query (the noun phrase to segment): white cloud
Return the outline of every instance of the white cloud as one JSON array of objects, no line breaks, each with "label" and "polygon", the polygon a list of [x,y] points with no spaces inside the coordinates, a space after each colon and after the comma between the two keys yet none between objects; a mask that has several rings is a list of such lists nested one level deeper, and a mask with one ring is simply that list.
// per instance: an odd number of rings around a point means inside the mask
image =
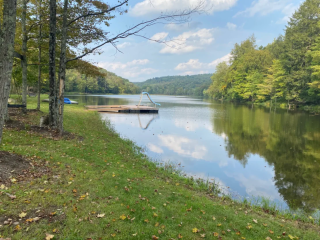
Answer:
[{"label": "white cloud", "polygon": [[201,49],[205,46],[211,44],[214,40],[213,36],[214,28],[210,29],[205,29],[205,28],[199,30],[195,32],[193,31],[185,32],[178,36],[174,38],[170,41],[161,49],[160,53],[166,53],[177,54],[182,53],[191,52],[197,49]]},{"label": "white cloud", "polygon": [[227,62],[228,63],[232,55],[230,53],[220,58],[213,61],[214,62],[209,63],[209,67],[211,68],[212,66],[213,68],[216,67],[219,63],[223,62]]},{"label": "white cloud", "polygon": [[160,145],[165,146],[169,149],[180,155],[182,155],[192,157],[196,159],[204,159],[205,156],[207,152],[207,148],[205,146],[201,145],[195,140],[183,137],[171,135],[159,135],[158,137],[160,140]]},{"label": "white cloud", "polygon": [[165,39],[168,35],[168,33],[166,32],[159,32],[161,33],[157,33],[150,38],[152,40],[157,41],[161,41],[165,40]]},{"label": "white cloud", "polygon": [[281,19],[276,22],[279,24],[287,23],[290,19],[290,18],[297,9],[298,9],[299,5],[289,4],[283,8],[282,12],[285,16]]},{"label": "white cloud", "polygon": [[157,153],[163,153],[164,151],[159,147],[153,144],[149,143],[147,146],[150,151]]},{"label": "white cloud", "polygon": [[117,62],[100,62],[97,66],[104,68],[109,71],[113,72],[123,77],[128,78],[132,78],[137,77],[143,74],[146,75],[154,73],[158,71],[158,70],[151,68],[142,68],[140,67],[149,63],[149,59],[137,59],[130,62],[125,63]]},{"label": "white cloud", "polygon": [[181,24],[171,23],[165,25],[165,27],[167,30],[174,31],[184,31],[194,29],[200,26],[201,23],[199,22],[191,22],[189,23],[185,23]]},{"label": "white cloud", "polygon": [[288,0],[260,0],[256,1],[253,1],[251,7],[250,7],[245,10],[241,12],[238,12],[234,17],[241,15],[249,16],[251,17],[257,14],[259,14],[263,16],[271,13],[275,11],[280,11],[284,9],[287,6]]},{"label": "white cloud", "polygon": [[116,46],[120,49],[122,49],[128,47],[132,45],[130,42],[125,42],[121,44],[119,44]]},{"label": "white cloud", "polygon": [[181,71],[188,70],[190,70],[184,73],[187,75],[195,74],[194,73],[194,71],[190,71],[191,69],[194,70],[202,70],[199,72],[201,72],[205,73],[205,70],[213,70],[219,63],[224,62],[229,62],[230,58],[231,58],[231,54],[228,54],[224,56],[218,59],[217,59],[210,63],[202,63],[198,60],[200,59],[191,59],[187,62],[185,63],[181,63],[176,66],[175,69],[176,70]]},{"label": "white cloud", "polygon": [[[148,15],[160,14],[164,12],[169,12],[180,11],[184,9],[188,9],[196,7],[200,1],[198,0],[144,0],[144,1],[137,3],[134,7],[129,10],[130,14],[138,17]],[[210,13],[227,10],[234,6],[238,0],[203,0],[204,5],[203,5],[206,10]]]},{"label": "white cloud", "polygon": [[227,24],[227,28],[230,30],[235,30],[237,27],[237,25],[229,22]]}]

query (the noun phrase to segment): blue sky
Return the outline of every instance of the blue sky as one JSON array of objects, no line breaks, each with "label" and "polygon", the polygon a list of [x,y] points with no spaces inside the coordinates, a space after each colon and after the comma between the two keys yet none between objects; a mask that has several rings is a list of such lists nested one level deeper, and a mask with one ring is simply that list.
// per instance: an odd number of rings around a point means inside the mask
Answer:
[{"label": "blue sky", "polygon": [[[174,39],[174,42],[168,42],[169,46],[152,42],[146,39],[133,36],[120,41],[116,44],[122,53],[116,52],[113,46],[107,45],[102,48],[103,53],[90,56],[87,59],[108,70],[133,82],[139,82],[155,77],[174,75],[189,75],[203,73],[211,73],[215,71],[215,67],[219,62],[228,60],[229,54],[235,43],[239,43],[254,34],[257,40],[257,44],[265,46],[283,33],[288,19],[301,3],[302,0],[201,0],[211,6],[206,14],[194,15],[188,24],[179,25],[171,24],[161,24],[150,27],[143,31],[142,35],[155,39],[161,38],[167,40]],[[136,24],[156,17],[162,12],[178,11],[194,5],[198,0],[130,0],[127,14],[115,17],[110,23],[110,27],[106,30],[112,35],[119,33]],[[179,42],[179,47],[173,47],[175,42]]]}]

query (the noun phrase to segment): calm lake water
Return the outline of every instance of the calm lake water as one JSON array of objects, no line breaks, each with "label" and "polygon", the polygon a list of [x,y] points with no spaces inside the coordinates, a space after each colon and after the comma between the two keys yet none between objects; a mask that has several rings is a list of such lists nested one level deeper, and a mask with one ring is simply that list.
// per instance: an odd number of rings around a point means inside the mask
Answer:
[{"label": "calm lake water", "polygon": [[[101,114],[102,118],[110,120],[116,131],[123,137],[132,140],[145,149],[146,154],[154,159],[182,164],[184,172],[206,179],[214,179],[234,197],[239,196],[249,198],[263,196],[275,202],[280,208],[302,209],[308,212],[319,209],[320,201],[320,117],[306,112],[290,111],[279,109],[270,111],[270,109],[260,107],[218,103],[196,98],[152,95],[153,100],[161,104],[159,114],[119,114],[105,113]],[[88,96],[70,96],[71,99],[94,105],[138,104],[139,95],[92,95]]]}]

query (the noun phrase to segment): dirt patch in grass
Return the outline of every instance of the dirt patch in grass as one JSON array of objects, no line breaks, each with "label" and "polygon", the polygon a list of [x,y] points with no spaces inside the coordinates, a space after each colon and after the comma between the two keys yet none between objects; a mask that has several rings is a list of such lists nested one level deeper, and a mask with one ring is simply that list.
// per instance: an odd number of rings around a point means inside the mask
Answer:
[{"label": "dirt patch in grass", "polygon": [[3,182],[3,183],[9,181],[9,178],[16,174],[28,169],[31,167],[30,163],[24,159],[21,155],[13,154],[8,152],[0,151],[0,183]]},{"label": "dirt patch in grass", "polygon": [[0,182],[7,185],[16,182],[28,181],[42,176],[50,173],[51,171],[46,165],[45,161],[37,159],[38,160],[27,159],[17,154],[12,153],[3,151],[0,151]]},{"label": "dirt patch in grass", "polygon": [[43,136],[47,138],[50,138],[56,140],[60,140],[61,138],[69,140],[76,139],[79,141],[83,141],[85,139],[81,136],[79,136],[75,134],[64,131],[62,135],[57,131],[48,127],[49,126],[41,127],[34,124],[36,124],[40,121],[40,117],[44,115],[43,112],[36,110],[28,110],[26,115],[19,109],[9,109],[9,112],[10,120],[5,123],[5,128],[7,129],[11,129],[19,131],[26,130],[33,133],[36,133]]}]

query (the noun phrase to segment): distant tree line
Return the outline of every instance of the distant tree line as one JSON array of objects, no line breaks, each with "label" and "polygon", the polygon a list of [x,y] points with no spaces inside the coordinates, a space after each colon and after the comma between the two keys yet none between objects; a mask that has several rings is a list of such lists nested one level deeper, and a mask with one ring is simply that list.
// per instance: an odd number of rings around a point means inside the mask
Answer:
[{"label": "distant tree line", "polygon": [[218,65],[215,72],[211,77],[212,83],[208,89],[204,91],[204,94],[210,97],[223,100],[261,102],[265,101],[276,102],[287,102],[289,107],[293,104],[320,104],[320,18],[320,0],[306,0],[293,15],[286,26],[285,35],[279,37],[272,43],[264,47],[257,48],[255,37],[251,37],[239,44],[235,44],[231,52],[232,57],[229,63],[223,62]]},{"label": "distant tree line", "polygon": [[204,90],[208,88],[211,82],[210,77],[213,74],[200,74],[198,75],[176,76],[171,76],[159,77],[147,80],[143,82],[136,82],[135,84],[143,91],[145,91],[151,94],[177,95],[186,95],[203,96]]},{"label": "distant tree line", "polygon": [[66,85],[65,83],[66,92],[70,92],[93,93],[128,94],[136,94],[140,92],[139,87],[125,79],[103,69],[100,69],[101,76],[87,76],[86,74],[82,74],[76,70],[68,70],[66,76]]}]

